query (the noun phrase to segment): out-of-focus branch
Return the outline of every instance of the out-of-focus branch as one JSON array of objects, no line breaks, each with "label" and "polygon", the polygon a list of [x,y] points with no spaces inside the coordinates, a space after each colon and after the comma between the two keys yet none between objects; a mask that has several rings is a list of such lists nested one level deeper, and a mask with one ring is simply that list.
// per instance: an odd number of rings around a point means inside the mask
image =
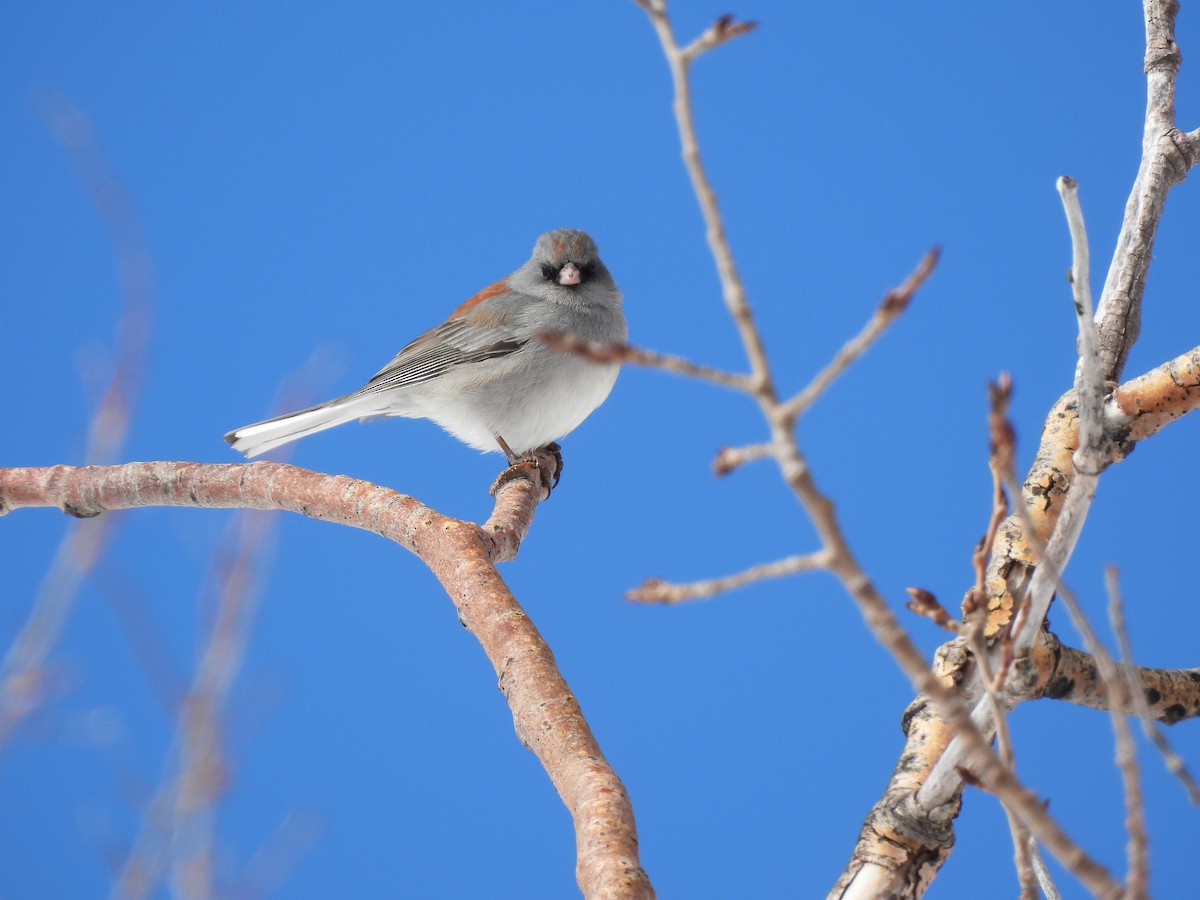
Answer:
[{"label": "out-of-focus branch", "polygon": [[537,338],[547,346],[560,352],[578,355],[595,362],[635,364],[705,381],[751,394],[756,386],[749,376],[724,371],[693,363],[681,357],[637,348],[624,344],[601,344],[585,340],[574,335],[560,332],[541,332]]},{"label": "out-of-focus branch", "polygon": [[722,16],[698,39],[686,47],[678,45],[667,11],[666,0],[639,0],[639,4],[646,10],[659,38],[671,74],[674,90],[674,111],[683,159],[705,222],[707,241],[716,265],[726,306],[735,323],[749,362],[758,393],[763,397],[775,398],[764,343],[755,323],[745,290],[730,247],[714,190],[703,166],[693,116],[690,92],[689,69],[692,62],[702,53],[752,29],[753,23],[736,23],[732,16]]},{"label": "out-of-focus branch", "polygon": [[[647,12],[658,36],[671,73],[674,89],[674,110],[684,161],[706,224],[709,246],[718,270],[725,303],[735,323],[750,364],[753,395],[769,427],[771,454],[790,488],[814,524],[822,548],[816,552],[826,561],[824,567],[838,578],[859,607],[874,635],[887,647],[919,690],[927,688],[943,702],[952,702],[949,694],[936,685],[925,659],[896,619],[892,610],[856,560],[839,524],[832,501],[819,490],[795,436],[795,417],[778,398],[762,338],[751,313],[743,282],[738,274],[714,192],[701,159],[691,105],[689,67],[697,54],[749,29],[734,29],[732,17],[723,17],[707,32],[721,36],[720,41],[703,38],[683,49],[676,40],[664,0],[638,0]],[[903,308],[936,261],[936,253],[924,259],[908,290],[898,289],[888,307]],[[705,584],[744,585],[745,579],[740,575]]]},{"label": "out-of-focus branch", "polygon": [[[778,400],[760,335],[755,325],[724,232],[713,191],[702,167],[692,119],[687,69],[692,57],[677,45],[666,12],[665,0],[641,0],[659,35],[675,84],[675,111],[685,161],[708,228],[709,243],[721,277],[725,300],[741,335],[756,383],[753,394],[769,426],[771,452],[786,482],[804,508],[818,533],[826,569],[838,578],[859,607],[874,635],[887,647],[920,692],[927,694],[959,739],[969,746],[969,755],[981,782],[1017,811],[1043,843],[1073,860],[1072,870],[1100,896],[1112,896],[1118,888],[1112,877],[1071,842],[1037,800],[991,752],[987,738],[980,732],[948,684],[937,679],[854,556],[838,522],[832,501],[818,489],[795,437],[795,416]],[[861,857],[856,852],[857,870],[834,890],[836,895],[871,896],[879,875],[888,881],[890,874],[873,862],[869,851]],[[912,810],[919,829],[931,816],[952,815],[958,804],[950,803],[937,810]],[[886,846],[893,838],[879,831],[877,847]],[[935,257],[927,257],[921,268],[931,268]],[[922,282],[929,272],[924,271],[913,283]]]},{"label": "out-of-focus branch", "polygon": [[[1126,888],[1127,897],[1148,897],[1148,835],[1146,829],[1144,802],[1132,733],[1122,708],[1130,699],[1130,693],[1137,689],[1136,683],[1124,677],[1124,672],[1114,671],[1114,683],[1109,686],[1110,700],[1110,714],[1116,736],[1116,757],[1122,778],[1126,806],[1127,852],[1128,870]],[[1109,613],[1112,626],[1120,636],[1124,647],[1128,647],[1116,569],[1110,566],[1106,571],[1106,584],[1110,599]]]},{"label": "out-of-focus branch", "polygon": [[[1011,378],[1003,373],[996,383],[989,384],[989,467],[993,482],[992,510],[985,533],[972,554],[972,566],[976,581],[962,602],[966,641],[979,668],[979,674],[995,727],[997,751],[1002,763],[1015,773],[1015,750],[1007,720],[1007,700],[1003,693],[1006,671],[1011,662],[1011,641],[1004,641],[995,654],[990,654],[984,634],[986,624],[985,583],[987,560],[997,530],[1009,510],[1004,484],[1012,470],[1012,461],[1015,455],[1015,435],[1008,414],[1012,392]],[[1002,804],[1013,841],[1014,860],[1021,900],[1038,900],[1038,883],[1031,856],[1032,835],[1021,817],[1006,804]]]},{"label": "out-of-focus branch", "polygon": [[164,874],[169,877],[173,897],[202,899],[214,895],[214,857],[216,830],[216,804],[231,784],[222,739],[226,703],[242,664],[258,607],[261,571],[278,516],[241,512],[232,521],[212,564],[217,588],[215,615],[190,684],[172,713],[176,720],[175,737],[158,791],[145,806],[140,832],[115,880],[114,895],[127,900],[154,895]]},{"label": "out-of-focus branch", "polygon": [[[1122,670],[1128,686],[1128,696],[1146,737],[1155,745],[1168,769],[1184,785],[1193,804],[1200,805],[1200,788],[1187,769],[1182,759],[1175,753],[1158,727],[1150,707],[1150,699],[1162,705],[1165,699],[1155,688],[1145,688],[1141,675],[1143,671],[1132,664],[1133,654],[1123,615],[1123,605],[1118,594],[1114,589],[1110,610],[1110,617],[1122,656]],[[1168,697],[1166,707],[1173,715],[1190,708],[1193,716],[1200,713],[1200,691],[1197,687],[1200,672],[1193,670],[1187,673],[1186,681],[1190,683],[1193,696],[1189,705],[1184,705],[1179,697]],[[1184,673],[1175,672],[1171,683],[1182,683]],[[1110,567],[1110,576],[1115,583],[1115,569]]]},{"label": "out-of-focus branch", "polygon": [[626,599],[648,603],[674,604],[690,600],[704,598],[735,589],[761,580],[824,568],[828,562],[827,555],[819,553],[792,556],[776,562],[755,566],[734,575],[684,584],[674,584],[656,579],[649,579],[638,587],[627,592]]},{"label": "out-of-focus branch", "polygon": [[266,555],[264,546],[274,532],[277,516],[242,513],[235,517],[214,563],[218,592],[215,616],[190,685],[172,712],[177,721],[175,737],[159,788],[144,806],[140,832],[115,879],[114,895],[128,900],[155,895],[164,876],[169,877],[173,897],[202,898],[214,895],[214,854],[216,802],[229,786],[230,778],[221,738],[226,701],[241,665],[258,602],[258,569]]},{"label": "out-of-focus branch", "polygon": [[585,897],[647,898],[654,896],[648,877],[640,865],[633,811],[621,781],[605,760],[546,643],[519,606],[496,569],[496,564],[514,557],[545,488],[540,467],[531,466],[498,488],[494,513],[483,526],[442,516],[413,498],[354,478],[323,475],[283,464],[212,465],[158,462],[82,468],[65,467],[0,469],[0,514],[31,506],[53,506],[79,517],[95,516],[111,510],[150,506],[284,510],[376,533],[412,551],[430,568],[455,603],[460,621],[476,636],[494,667],[511,710],[519,739],[537,755],[571,814],[577,837],[577,878]]},{"label": "out-of-focus branch", "polygon": [[768,444],[756,444],[737,447],[724,447],[719,450],[712,464],[713,471],[716,476],[721,477],[729,474],[738,468],[751,462],[770,457],[772,453],[772,446]]},{"label": "out-of-focus branch", "polygon": [[903,283],[887,292],[871,318],[860,332],[842,347],[832,361],[798,394],[782,405],[785,415],[795,417],[802,415],[814,401],[826,391],[832,382],[860,357],[908,307],[916,292],[932,274],[940,257],[940,247],[933,247]]},{"label": "out-of-focus branch", "polygon": [[1031,837],[1029,842],[1030,860],[1045,900],[1061,900],[1061,894],[1058,890],[1046,865],[1035,840]]},{"label": "out-of-focus branch", "polygon": [[[84,112],[59,94],[46,94],[39,99],[41,114],[66,151],[80,181],[100,215],[113,246],[121,285],[122,308],[117,328],[116,347],[110,371],[89,424],[85,460],[89,465],[114,462],[126,440],[135,401],[142,384],[155,300],[154,276],[149,251],[131,199],[109,166],[92,124]],[[27,618],[0,662],[0,754],[18,724],[40,707],[48,692],[47,661],[62,632],[79,589],[113,535],[116,520],[111,517],[97,527],[82,529],[72,522],[56,550]]]},{"label": "out-of-focus branch", "polygon": [[[766,355],[733,262],[714,195],[700,159],[690,105],[688,68],[696,55],[716,44],[706,35],[682,49],[675,40],[664,0],[637,0],[652,18],[674,81],[675,113],[684,159],[703,213],[727,304],[743,339],[754,381],[752,392],[769,426],[769,441],[721,453],[716,468],[723,473],[754,459],[772,457],[817,530],[821,549],[804,557],[806,569],[820,555],[858,605],[872,631],[927,698],[918,698],[919,708],[936,710],[927,728],[910,726],[906,751],[888,792],[869,818],[849,866],[830,896],[920,895],[948,853],[964,777],[975,778],[1021,818],[1035,836],[1098,896],[1116,896],[1121,889],[1113,877],[1076,847],[1032,795],[990,751],[987,745],[1003,706],[1035,691],[1038,669],[1030,660],[1047,656],[1041,623],[1059,573],[1074,548],[1097,474],[1129,448],[1130,415],[1102,407],[1104,380],[1114,380],[1134,338],[1142,284],[1137,281],[1124,295],[1137,303],[1121,308],[1107,287],[1096,319],[1102,330],[1097,338],[1089,303],[1087,247],[1072,184],[1064,183],[1074,247],[1073,271],[1084,361],[1076,389],[1051,410],[1039,457],[1022,490],[1014,485],[1011,444],[1003,467],[1017,511],[1001,522],[989,525],[988,567],[968,597],[973,610],[988,610],[987,636],[1006,636],[1023,600],[1035,599],[1024,612],[1020,660],[1006,637],[991,648],[977,643],[975,656],[960,651],[957,662],[939,661],[939,679],[933,677],[849,548],[829,498],[819,490],[795,437],[796,418],[882,330],[893,310],[885,308],[806,390],[783,404],[778,400]],[[747,583],[740,575],[676,588],[683,597]],[[1186,161],[1176,182],[1194,161],[1195,140],[1175,132],[1176,158]],[[950,685],[973,703],[989,689],[997,691],[995,715],[984,702],[969,715]],[[1147,0],[1147,20],[1166,14],[1170,33],[1176,7],[1159,0]],[[931,255],[910,281],[916,286],[927,277],[935,258]],[[1162,92],[1152,84],[1150,107],[1162,111]],[[1081,442],[1079,398],[1082,393],[1085,420]],[[1016,685],[997,686],[1011,669]],[[1152,233],[1140,245],[1147,261]],[[985,674],[995,667],[996,686]],[[1148,40],[1148,67],[1155,44]],[[1161,196],[1151,217],[1156,224]],[[1163,197],[1169,184],[1157,188]]]},{"label": "out-of-focus branch", "polygon": [[[237,680],[253,630],[261,594],[261,586],[279,518],[277,514],[242,510],[234,516],[213,555],[209,581],[216,586],[215,610],[189,685],[169,711],[175,721],[175,736],[158,790],[146,806],[139,834],[116,878],[114,894],[128,900],[156,893],[165,874],[173,895],[181,898],[207,898],[214,894],[217,804],[231,784],[231,767],[225,755],[223,735],[226,704]],[[325,355],[319,351],[282,383],[273,413],[310,405]],[[295,828],[281,827],[273,855],[279,862],[296,855],[299,848],[279,846]],[[286,462],[295,448],[292,444],[275,454],[275,462]]]}]

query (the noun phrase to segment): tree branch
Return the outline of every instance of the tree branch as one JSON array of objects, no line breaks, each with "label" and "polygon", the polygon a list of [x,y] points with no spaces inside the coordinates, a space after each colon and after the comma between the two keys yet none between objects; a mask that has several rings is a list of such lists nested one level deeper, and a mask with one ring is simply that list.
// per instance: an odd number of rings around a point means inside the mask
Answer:
[{"label": "tree branch", "polygon": [[1191,134],[1183,135],[1175,125],[1175,82],[1183,59],[1175,38],[1175,21],[1179,7],[1176,0],[1144,0],[1144,14],[1146,38],[1145,71],[1147,78],[1147,101],[1143,130],[1141,163],[1131,191],[1097,313],[1101,366],[1107,381],[1118,381],[1130,350],[1138,336],[1146,275],[1152,258],[1153,244],[1169,188],[1181,182],[1200,158],[1200,146]]},{"label": "tree branch", "polygon": [[[39,111],[68,154],[76,174],[100,216],[112,244],[120,278],[121,302],[113,359],[88,424],[84,461],[92,465],[115,462],[124,446],[146,366],[156,295],[154,272],[147,243],[132,200],[110,166],[89,116],[63,96],[52,92],[38,97]],[[27,617],[0,662],[0,749],[1,753],[16,726],[45,700],[44,662],[60,638],[80,587],[113,536],[117,520],[110,518],[98,527],[82,530],[73,522],[58,545]]]},{"label": "tree branch", "polygon": [[455,604],[460,621],[479,641],[497,673],[520,739],[537,756],[573,817],[577,844],[577,880],[586,897],[652,898],[649,878],[640,866],[633,810],[620,779],[608,765],[549,649],[496,570],[496,564],[513,558],[543,491],[540,468],[532,466],[498,488],[495,511],[483,527],[441,515],[409,496],[353,478],[324,475],[282,464],[209,465],[183,462],[152,462],[103,467],[0,468],[0,515],[25,507],[55,506],[72,515],[89,518],[111,510],[150,506],[283,510],[376,533],[410,550],[430,568]]},{"label": "tree branch", "polygon": [[725,371],[693,363],[681,357],[632,347],[626,344],[602,344],[585,340],[574,335],[558,332],[541,332],[536,337],[549,348],[560,352],[573,353],[594,362],[633,364],[694,378],[752,394],[756,385],[750,376]]},{"label": "tree branch", "polygon": [[916,292],[932,274],[940,257],[940,247],[933,247],[903,283],[887,292],[871,318],[861,331],[841,348],[833,360],[800,392],[783,405],[784,414],[794,417],[802,415],[815,400],[824,393],[832,382],[860,357],[908,307]]},{"label": "tree branch", "polygon": [[[1134,666],[1129,672],[1138,685],[1138,692],[1146,699],[1148,717],[1168,726],[1200,715],[1200,668],[1182,669],[1168,669]],[[1035,697],[1046,697],[1101,710],[1109,709],[1109,703],[1095,657],[1086,651],[1062,645],[1055,658],[1048,658],[1049,668],[1037,678],[1038,688]],[[1120,710],[1127,715],[1137,715],[1138,711],[1134,705],[1126,705]]]},{"label": "tree branch", "polygon": [[639,4],[647,11],[662,46],[674,86],[674,111],[683,159],[704,219],[708,244],[716,265],[726,306],[733,319],[749,361],[758,394],[765,398],[776,399],[761,335],[754,321],[743,282],[737,269],[719,209],[716,196],[703,165],[694,123],[690,93],[689,66],[701,53],[748,31],[754,26],[750,23],[735,24],[730,16],[721,17],[700,38],[684,49],[677,42],[667,12],[665,0],[645,0]]},{"label": "tree branch", "polygon": [[690,600],[705,598],[769,578],[774,578],[827,567],[828,559],[826,554],[818,552],[811,554],[792,556],[776,562],[759,565],[729,576],[684,584],[675,584],[656,579],[649,579],[638,587],[627,592],[626,599],[648,603],[674,604]]}]

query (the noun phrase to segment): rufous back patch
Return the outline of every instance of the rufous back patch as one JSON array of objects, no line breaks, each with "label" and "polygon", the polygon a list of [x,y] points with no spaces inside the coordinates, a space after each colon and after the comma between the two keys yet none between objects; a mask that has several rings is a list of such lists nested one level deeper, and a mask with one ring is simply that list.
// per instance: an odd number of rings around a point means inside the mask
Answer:
[{"label": "rufous back patch", "polygon": [[490,298],[509,291],[506,279],[502,279],[478,292],[455,309],[450,318],[456,318],[466,314],[479,304]]}]

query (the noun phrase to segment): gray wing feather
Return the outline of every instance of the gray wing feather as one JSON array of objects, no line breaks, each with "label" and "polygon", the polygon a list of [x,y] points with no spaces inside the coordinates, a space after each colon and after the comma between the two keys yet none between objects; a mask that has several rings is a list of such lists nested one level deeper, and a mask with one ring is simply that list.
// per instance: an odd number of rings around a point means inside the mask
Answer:
[{"label": "gray wing feather", "polygon": [[436,378],[455,366],[480,362],[521,351],[529,342],[516,339],[507,329],[482,329],[460,319],[446,322],[423,334],[408,344],[362,388],[352,396],[369,394],[395,387],[415,384]]}]

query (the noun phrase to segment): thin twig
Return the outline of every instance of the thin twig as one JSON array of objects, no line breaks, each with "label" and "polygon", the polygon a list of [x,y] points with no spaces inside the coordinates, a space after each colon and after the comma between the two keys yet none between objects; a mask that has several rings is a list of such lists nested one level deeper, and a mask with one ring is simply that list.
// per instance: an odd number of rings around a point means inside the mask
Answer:
[{"label": "thin twig", "polygon": [[[68,154],[77,175],[104,224],[113,245],[122,288],[114,358],[108,378],[89,422],[85,461],[88,465],[113,463],[124,444],[143,377],[155,302],[154,276],[148,248],[132,200],[110,168],[91,122],[85,113],[60,94],[47,94],[40,99],[43,116]],[[0,754],[17,726],[48,698],[46,663],[61,635],[81,587],[111,539],[119,522],[112,517],[85,530],[72,521],[56,550],[27,617],[0,662]]]},{"label": "thin twig", "polygon": [[[981,681],[992,708],[992,718],[996,732],[997,752],[1002,763],[1015,773],[1015,752],[1007,719],[1007,711],[1002,693],[997,686],[998,678],[991,672],[987,663],[987,646],[982,634],[986,618],[978,610],[970,627],[968,640],[979,660]],[[1014,849],[1014,864],[1017,874],[1021,900],[1037,900],[1037,879],[1033,869],[1030,851],[1031,835],[1028,827],[1013,808],[1002,801],[1001,805],[1008,823]]]},{"label": "thin twig", "polygon": [[[1005,479],[1011,475],[1015,451],[1015,433],[1008,415],[1012,392],[1011,376],[1002,372],[996,381],[988,384],[989,406],[988,419],[989,441],[989,468],[992,478],[991,512],[985,532],[972,553],[973,584],[964,597],[962,608],[964,618],[968,620],[977,614],[985,616],[984,633],[986,637],[987,569],[996,533],[1009,513],[1008,497],[1004,487]],[[1000,690],[1011,656],[1011,648],[1006,647],[1007,652],[999,654],[999,663],[995,676],[995,688]]]},{"label": "thin twig", "polygon": [[714,474],[719,477],[727,475],[736,469],[751,462],[770,457],[773,452],[773,447],[769,444],[756,444],[737,447],[724,447],[719,450],[714,459],[712,465]]},{"label": "thin twig", "polygon": [[[990,705],[990,721],[996,733],[996,752],[1002,764],[1015,775],[1015,751],[1007,719],[1007,701],[1002,690],[1003,680],[992,669],[988,644],[985,637],[987,618],[982,581],[986,567],[987,555],[996,529],[1008,512],[1003,486],[1004,462],[1012,457],[1011,428],[1006,415],[1011,394],[1011,382],[1002,376],[998,385],[989,385],[991,400],[989,417],[992,449],[989,460],[993,481],[993,506],[987,534],[976,548],[972,559],[977,581],[964,602],[964,626],[962,630],[973,655],[985,696]],[[1029,850],[1030,830],[1015,810],[1002,800],[1001,804],[1009,826],[1014,849],[1014,864],[1017,874],[1021,900],[1037,900],[1037,880],[1033,870]]]},{"label": "thin twig", "polygon": [[[992,511],[985,534],[973,553],[972,560],[975,581],[963,605],[964,616],[968,618],[975,613],[985,614],[987,599],[987,571],[997,532],[1009,513],[1008,495],[1004,487],[1006,480],[1013,479],[1016,441],[1014,428],[1008,414],[1012,395],[1012,381],[1008,373],[1001,373],[996,382],[989,384],[989,468],[992,478]],[[1002,689],[1013,659],[1013,642],[1009,631],[1001,635],[995,654],[996,668],[991,681],[997,691]],[[986,620],[983,631],[986,637]]]},{"label": "thin twig", "polygon": [[801,391],[782,405],[784,414],[794,418],[800,416],[828,389],[829,385],[864,353],[908,307],[916,292],[932,274],[940,256],[940,247],[933,247],[922,259],[916,268],[901,285],[888,291],[863,329],[840,349],[832,361]]},{"label": "thin twig", "polygon": [[[1064,176],[1056,182],[1066,213],[1072,244],[1071,286],[1078,331],[1078,360],[1074,385],[1079,417],[1077,448],[1072,456],[1073,471],[1070,475],[1070,484],[1052,532],[1038,556],[1041,561],[1029,584],[1026,608],[1014,627],[1014,654],[1025,655],[1036,640],[1055,593],[1056,576],[1065,570],[1079,539],[1094,497],[1099,476],[1107,464],[1108,441],[1103,423],[1104,379],[1098,356],[1098,344],[1092,312],[1090,288],[1087,282],[1089,269],[1087,239],[1075,181]],[[1038,543],[1035,529],[1031,527],[1031,543]]]},{"label": "thin twig", "polygon": [[717,270],[725,303],[737,329],[749,362],[758,397],[775,399],[764,343],[755,323],[743,282],[738,272],[719,209],[716,196],[702,162],[692,109],[688,71],[691,64],[700,53],[750,29],[736,29],[729,17],[721,17],[704,35],[685,50],[680,48],[667,15],[665,0],[640,3],[647,12],[662,46],[672,78],[674,90],[674,112],[684,162],[706,226],[706,236]]},{"label": "thin twig", "polygon": [[[1126,702],[1119,703],[1114,702],[1111,714],[1116,740],[1116,759],[1121,774],[1126,812],[1125,824],[1128,835],[1126,895],[1130,898],[1146,898],[1149,878],[1148,859],[1148,837],[1146,829],[1144,801],[1139,778],[1139,770],[1133,738],[1125,714]],[[1106,585],[1110,600],[1109,607],[1110,621],[1114,629],[1124,632],[1124,620],[1116,567],[1108,566],[1105,572]],[[1119,669],[1114,673],[1115,683],[1111,693],[1127,701],[1133,686],[1125,676],[1126,672]],[[1123,645],[1129,645],[1126,634]]]},{"label": "thin twig", "polygon": [[724,371],[692,363],[682,357],[641,349],[624,344],[605,344],[588,341],[572,334],[560,332],[541,332],[536,337],[546,346],[559,352],[575,354],[594,362],[633,364],[707,381],[711,383],[749,393],[754,391],[754,382],[749,376]]},{"label": "thin twig", "polygon": [[[1133,756],[1131,737],[1124,712],[1128,698],[1126,686],[1117,667],[1092,627],[1074,593],[1065,583],[1060,572],[1045,547],[1037,547],[1036,538],[1032,538],[1041,561],[1037,570],[1051,580],[1053,589],[1067,610],[1073,624],[1083,637],[1085,645],[1094,658],[1108,696],[1107,704],[1116,737],[1118,762],[1126,792],[1128,816],[1134,816],[1133,810],[1141,807],[1136,760]],[[937,765],[948,764],[953,758],[951,747]],[[1136,802],[1129,799],[1134,794],[1138,795]],[[1022,507],[1021,514],[1028,515]],[[1010,491],[1017,487],[1012,483]],[[1144,824],[1140,827],[1144,835]]]},{"label": "thin twig", "polygon": [[793,556],[774,562],[755,566],[736,574],[713,579],[682,584],[671,583],[656,579],[647,579],[642,585],[627,592],[626,599],[638,602],[672,604],[708,597],[748,585],[757,581],[824,568],[828,563],[828,554],[818,553]]},{"label": "thin twig", "polygon": [[750,21],[737,22],[732,14],[725,14],[718,18],[711,26],[689,45],[680,51],[681,55],[688,64],[703,53],[740,35],[745,34],[757,27],[757,23]]},{"label": "thin twig", "polygon": [[1029,847],[1031,863],[1041,889],[1046,900],[1061,900],[1061,896],[1045,863],[1039,848],[1035,839],[1031,836],[1029,840]]},{"label": "thin twig", "polygon": [[1132,650],[1123,614],[1123,606],[1116,591],[1116,571],[1110,567],[1112,581],[1110,609],[1110,617],[1122,658],[1122,670],[1127,682],[1132,709],[1138,718],[1145,736],[1156,746],[1168,770],[1182,782],[1193,804],[1200,805],[1200,787],[1188,770],[1182,758],[1171,748],[1146,701],[1145,688],[1132,661]]},{"label": "thin twig", "polygon": [[1107,441],[1104,429],[1103,409],[1105,394],[1104,375],[1099,362],[1099,349],[1089,280],[1090,276],[1089,250],[1085,224],[1078,194],[1078,182],[1067,176],[1061,176],[1056,183],[1067,219],[1072,246],[1072,263],[1070,275],[1077,324],[1079,346],[1075,388],[1079,398],[1079,446],[1073,461],[1077,470],[1087,474],[1098,475],[1108,462]]},{"label": "thin twig", "polygon": [[1146,47],[1144,66],[1146,77],[1147,99],[1143,130],[1141,163],[1129,196],[1108,274],[1098,306],[1100,359],[1105,381],[1119,381],[1130,351],[1139,334],[1143,296],[1148,269],[1153,256],[1153,246],[1167,195],[1172,187],[1182,182],[1191,167],[1200,159],[1195,143],[1184,140],[1175,123],[1176,80],[1182,61],[1181,49],[1175,39],[1175,22],[1179,7],[1177,0],[1143,0]]},{"label": "thin twig", "polygon": [[905,603],[906,607],[915,614],[928,618],[936,625],[956,635],[961,634],[963,629],[958,620],[953,618],[932,592],[921,588],[909,587],[906,590],[911,599]]}]

